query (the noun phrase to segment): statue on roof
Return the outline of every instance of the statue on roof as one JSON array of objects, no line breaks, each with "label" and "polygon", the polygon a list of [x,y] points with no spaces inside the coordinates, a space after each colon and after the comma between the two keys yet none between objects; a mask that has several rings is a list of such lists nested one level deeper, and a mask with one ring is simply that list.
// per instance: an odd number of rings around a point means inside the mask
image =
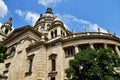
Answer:
[{"label": "statue on roof", "polygon": [[47,13],[53,14],[53,13],[51,8],[47,8],[46,14]]}]

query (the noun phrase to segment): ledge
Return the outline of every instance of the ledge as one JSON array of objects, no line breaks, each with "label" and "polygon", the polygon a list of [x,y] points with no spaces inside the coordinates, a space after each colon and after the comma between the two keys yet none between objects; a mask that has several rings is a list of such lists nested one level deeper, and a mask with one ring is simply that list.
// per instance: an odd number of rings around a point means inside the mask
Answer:
[{"label": "ledge", "polygon": [[7,79],[9,77],[3,74],[0,74],[0,80],[3,79]]},{"label": "ledge", "polygon": [[74,55],[66,55],[65,58],[74,57],[75,53]]},{"label": "ledge", "polygon": [[32,73],[32,71],[28,71],[30,72],[25,72],[25,76],[30,76]]},{"label": "ledge", "polygon": [[47,74],[49,75],[47,76],[54,77],[56,76],[58,72],[56,71],[51,71],[51,72]]}]

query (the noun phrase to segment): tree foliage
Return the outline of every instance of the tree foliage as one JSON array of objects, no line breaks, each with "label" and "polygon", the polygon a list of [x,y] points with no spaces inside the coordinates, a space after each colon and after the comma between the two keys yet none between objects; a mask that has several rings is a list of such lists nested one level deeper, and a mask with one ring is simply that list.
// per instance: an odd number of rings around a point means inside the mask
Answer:
[{"label": "tree foliage", "polygon": [[97,50],[89,49],[87,49],[80,52],[75,55],[73,60],[70,60],[70,64],[69,65],[70,67],[65,70],[66,76],[68,78],[71,80],[119,80],[120,78],[120,74],[116,71],[116,67],[117,69],[120,65],[120,58],[112,52],[112,49],[108,48],[101,48]]},{"label": "tree foliage", "polygon": [[0,63],[3,63],[6,58],[7,58],[8,54],[6,54],[7,49],[8,48],[2,45],[0,45]]}]

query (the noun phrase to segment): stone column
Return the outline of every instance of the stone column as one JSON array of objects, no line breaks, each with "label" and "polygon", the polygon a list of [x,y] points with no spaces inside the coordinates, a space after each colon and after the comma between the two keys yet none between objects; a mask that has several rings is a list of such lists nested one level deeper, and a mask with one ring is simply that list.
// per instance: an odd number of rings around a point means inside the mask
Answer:
[{"label": "stone column", "polygon": [[115,50],[118,56],[120,57],[120,52],[118,46],[115,46]]},{"label": "stone column", "polygon": [[74,45],[75,49],[75,53],[78,53],[79,52],[78,45]]},{"label": "stone column", "polygon": [[89,44],[91,49],[95,49],[93,45],[93,43],[91,43]]},{"label": "stone column", "polygon": [[55,38],[55,29],[53,32],[53,38]]},{"label": "stone column", "polygon": [[57,29],[57,35],[60,36],[61,35],[62,37],[61,33],[61,30],[59,26]]}]

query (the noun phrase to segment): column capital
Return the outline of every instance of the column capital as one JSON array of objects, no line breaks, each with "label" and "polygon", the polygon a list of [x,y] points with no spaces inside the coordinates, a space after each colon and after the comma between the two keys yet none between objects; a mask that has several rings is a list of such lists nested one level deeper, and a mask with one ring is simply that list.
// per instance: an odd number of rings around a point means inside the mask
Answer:
[{"label": "column capital", "polygon": [[94,45],[94,43],[89,43],[89,45]]},{"label": "column capital", "polygon": [[118,47],[118,45],[115,45],[115,47]]}]

